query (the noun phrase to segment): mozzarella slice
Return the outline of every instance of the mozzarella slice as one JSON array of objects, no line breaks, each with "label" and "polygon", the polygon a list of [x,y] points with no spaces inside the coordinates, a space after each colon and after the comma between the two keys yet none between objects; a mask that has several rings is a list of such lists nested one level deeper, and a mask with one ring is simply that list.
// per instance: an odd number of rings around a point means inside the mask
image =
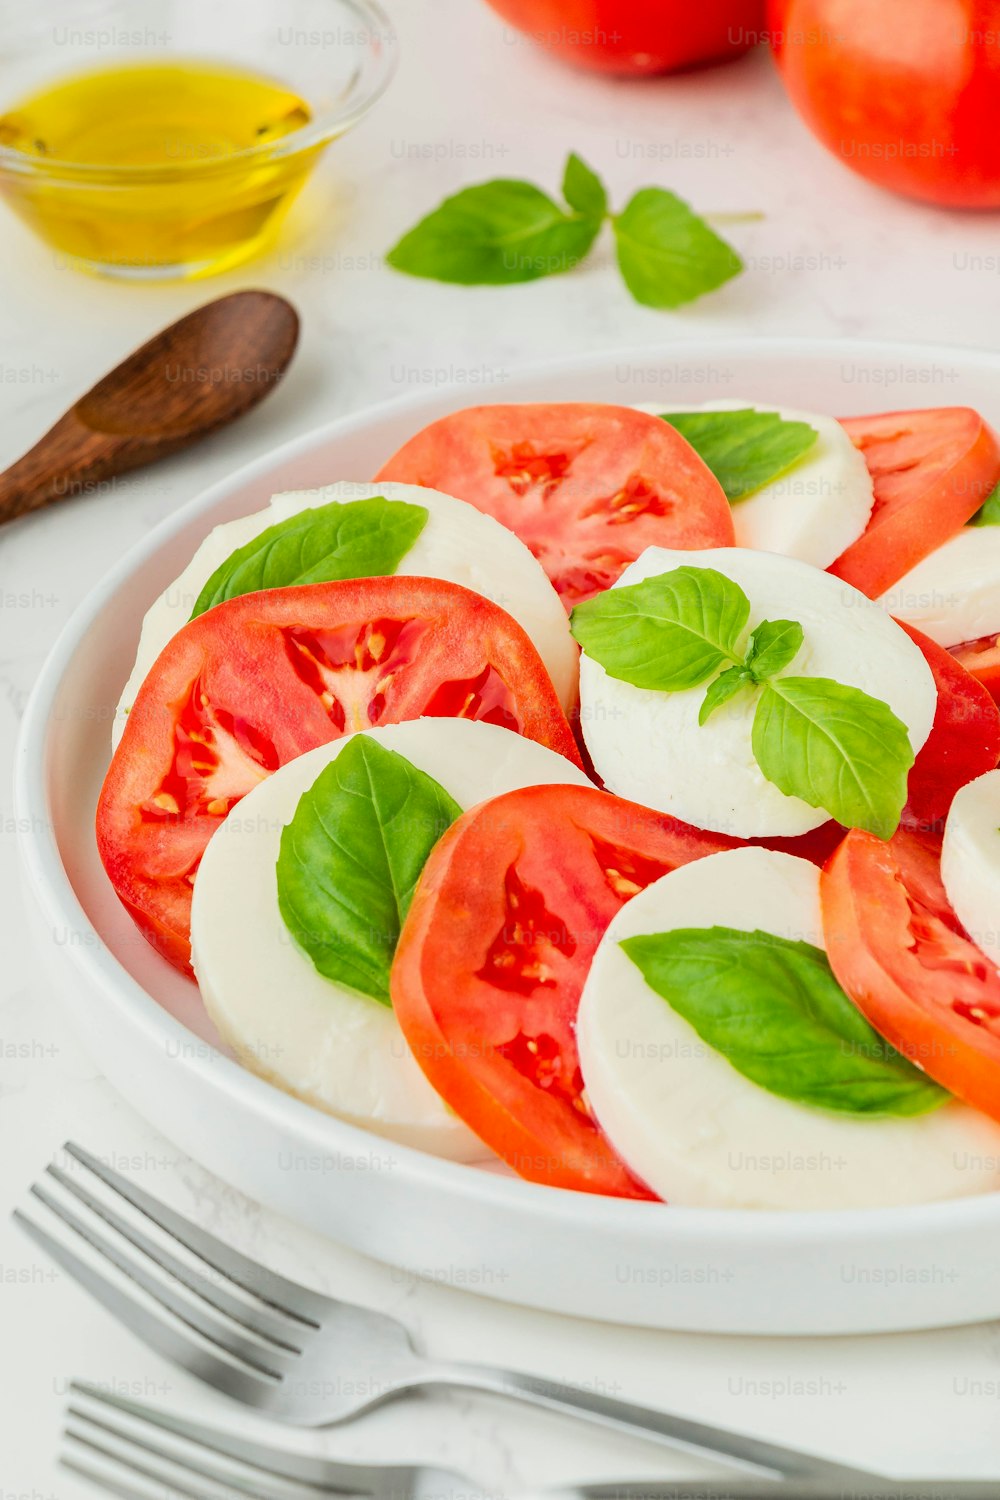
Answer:
[{"label": "mozzarella slice", "polygon": [[993,770],[977,778],[960,789],[953,799],[946,821],[941,858],[941,876],[949,902],[969,937],[995,964],[1000,965],[1000,770]]},{"label": "mozzarella slice", "polygon": [[1000,526],[965,527],[923,559],[878,600],[891,614],[910,623],[946,648],[1000,633]]},{"label": "mozzarella slice", "polygon": [[624,938],[688,927],[724,926],[743,931],[761,930],[823,947],[818,868],[803,859],[755,847],[713,855],[674,870],[632,898],[612,921],[597,950],[582,997],[576,1030],[588,1100],[606,1135],[631,1169],[670,1203],[714,1208],[821,1209],[877,1207],[962,1196],[1000,1187],[1000,1125],[955,1100],[917,1118],[859,1118],[807,1106],[774,1095],[743,1076],[647,985],[639,969],[618,946]]},{"label": "mozzarella slice", "polygon": [[[799,835],[826,822],[830,814],[784,794],[764,779],[751,750],[751,730],[758,694],[746,690],[718,709],[702,727],[697,721],[707,685],[675,693],[649,691],[613,678],[584,652],[580,667],[582,729],[596,769],[610,790],[703,828],[743,838]],[[888,704],[906,726],[915,753],[930,733],[936,707],[935,681],[920,650],[878,605],[839,579],[792,559],[744,549],[704,549],[695,553],[650,547],[624,571],[614,588],[627,586],[686,565],[715,569],[739,584],[751,602],[749,630],[763,619],[793,619],[804,627],[804,645],[785,672],[789,675],[826,677],[858,688]]]},{"label": "mozzarella slice", "polygon": [[144,619],[135,664],[118,706],[112,731],[113,747],[117,745],[138,690],[163,647],[186,623],[206,581],[229,556],[268,528],[305,509],[378,497],[423,506],[429,517],[419,537],[395,570],[401,576],[437,578],[464,586],[492,600],[510,614],[531,638],[549,673],[565,709],[576,702],[578,658],[563,605],[537,560],[521,540],[496,520],[463,501],[429,488],[393,483],[376,485],[341,482],[315,489],[275,494],[266,509],[215,527],[196,552],[190,564],[151,606]]},{"label": "mozzarella slice", "polygon": [[726,399],[693,406],[675,404],[643,405],[641,409],[660,415],[666,410],[677,412],[719,411],[752,408],[758,411],[773,412],[785,420],[806,422],[818,433],[815,444],[792,467],[744,499],[733,503],[732,510],[737,545],[796,558],[819,568],[826,568],[864,532],[874,505],[873,482],[864,459],[838,420],[826,415],[747,400]]},{"label": "mozzarella slice", "polygon": [[[276,868],[282,829],[292,819],[301,796],[354,736],[347,736],[293,760],[243,798],[212,836],[197,874],[192,909],[193,966],[208,1011],[221,1034],[248,1068],[319,1108],[396,1141],[458,1160],[476,1160],[490,1153],[438,1097],[411,1054],[391,1008],[322,976],[291,938],[278,908]],[[541,784],[590,784],[581,771],[551,750],[507,730],[484,723],[453,719],[426,718],[367,732],[385,748],[397,751],[444,786],[463,808],[520,787]]]}]

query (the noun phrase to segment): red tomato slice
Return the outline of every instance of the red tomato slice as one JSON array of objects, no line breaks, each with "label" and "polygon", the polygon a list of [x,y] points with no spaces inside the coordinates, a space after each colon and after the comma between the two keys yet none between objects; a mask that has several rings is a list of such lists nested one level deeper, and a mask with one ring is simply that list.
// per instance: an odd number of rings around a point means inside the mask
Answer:
[{"label": "red tomato slice", "polygon": [[748,843],[803,858],[822,867],[847,833],[847,828],[831,820],[812,830],[799,836],[750,839]]},{"label": "red tomato slice", "polygon": [[191,895],[195,873],[209,838],[243,795],[286,761],[348,732],[429,715],[483,720],[522,733],[580,764],[573,735],[539,656],[523,629],[499,607],[465,588],[430,578],[380,577],[266,591],[234,598],[193,619],[169,642],[141,687],[102,788],[97,811],[97,838],[101,858],[119,897],[149,941],[174,965],[189,972]]},{"label": "red tomato slice", "polygon": [[875,505],[866,530],[828,569],[873,599],[879,597],[923,558],[957,532],[982,504],[1000,477],[1000,447],[996,436],[978,413],[969,408],[954,407],[842,419],[842,425],[865,459],[873,480]]},{"label": "red tomato slice", "polygon": [[627,565],[651,544],[684,550],[736,544],[730,506],[717,479],[685,440],[658,417],[612,405],[566,403],[481,406],[460,411],[430,424],[403,446],[381,469],[375,478],[433,487],[469,502],[513,530],[540,561],[568,608],[613,584]]},{"label": "red tomato slice", "polygon": [[918,825],[931,824],[945,817],[957,791],[971,780],[995,768],[1000,757],[1000,713],[986,688],[972,677],[952,655],[908,623],[896,621],[920,649],[933,673],[938,696],[932,731],[917,756],[908,778],[908,801],[903,820]]},{"label": "red tomato slice", "polygon": [[436,845],[423,872],[398,945],[391,976],[392,1003],[410,1047],[431,1083],[464,1121],[523,1177],[567,1188],[626,1197],[648,1197],[601,1134],[586,1104],[575,1036],[576,1011],[593,955],[610,920],[629,897],[680,864],[734,846],[734,840],[703,832],[594,788],[535,787],[503,795],[464,814]]},{"label": "red tomato slice", "polygon": [[1000,972],[965,935],[949,903],[939,875],[940,839],[935,835],[902,827],[888,843],[860,830],[852,830],[830,860],[821,877],[825,944],[836,978],[874,1027],[894,1046],[955,1095],[1000,1120]]},{"label": "red tomato slice", "polygon": [[1000,703],[1000,635],[990,635],[949,648],[949,652],[987,691],[996,702]]}]

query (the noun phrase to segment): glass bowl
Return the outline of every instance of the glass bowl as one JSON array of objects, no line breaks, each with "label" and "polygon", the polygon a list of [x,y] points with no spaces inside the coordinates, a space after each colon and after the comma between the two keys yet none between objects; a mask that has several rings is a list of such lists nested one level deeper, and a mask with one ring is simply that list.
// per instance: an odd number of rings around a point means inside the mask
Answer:
[{"label": "glass bowl", "polygon": [[[0,85],[0,195],[64,261],[104,275],[136,279],[205,276],[243,261],[270,242],[284,214],[325,147],[357,123],[386,89],[396,64],[396,33],[377,0],[78,0],[68,21],[65,0],[33,0],[0,22],[0,50],[6,60]],[[145,67],[209,67],[273,81],[309,105],[309,119],[288,132],[249,146],[204,152],[177,149],[174,158],[148,163],[121,162],[129,147],[116,151],[117,161],[58,159],[41,141],[13,144],[19,107],[53,85],[96,70],[135,64]],[[123,142],[136,123],[124,112],[120,120]]]}]

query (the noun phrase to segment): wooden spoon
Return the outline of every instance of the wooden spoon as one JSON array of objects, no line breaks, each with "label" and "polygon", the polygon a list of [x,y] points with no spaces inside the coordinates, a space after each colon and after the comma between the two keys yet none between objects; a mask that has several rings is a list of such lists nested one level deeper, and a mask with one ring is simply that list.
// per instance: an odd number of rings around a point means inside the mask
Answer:
[{"label": "wooden spoon", "polygon": [[259,290],[235,292],[202,306],[157,334],[96,384],[22,458],[0,476],[0,524],[45,505],[87,491],[104,481],[183,449],[250,410],[278,384],[292,358],[298,338],[299,318],[291,304],[276,294]]}]

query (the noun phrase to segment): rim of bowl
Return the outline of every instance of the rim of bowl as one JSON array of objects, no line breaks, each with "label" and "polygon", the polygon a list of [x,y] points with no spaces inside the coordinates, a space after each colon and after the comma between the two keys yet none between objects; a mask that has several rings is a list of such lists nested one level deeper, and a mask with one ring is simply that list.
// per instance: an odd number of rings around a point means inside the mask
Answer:
[{"label": "rim of bowl", "polygon": [[[80,162],[31,156],[11,146],[0,146],[0,175],[71,180],[87,184],[113,183],[119,186],[183,179],[192,176],[224,175],[245,161],[272,162],[323,146],[357,124],[385,92],[394,75],[398,60],[398,41],[395,27],[379,0],[337,0],[356,16],[360,31],[368,33],[364,54],[369,66],[356,68],[348,83],[348,94],[341,104],[312,117],[307,124],[274,141],[246,147],[221,157],[187,160],[173,164],[156,163],[121,165],[105,162]],[[363,88],[360,79],[366,71],[370,77]],[[380,45],[372,45],[376,35]]]},{"label": "rim of bowl", "polygon": [[[494,1208],[516,1214],[531,1207],[562,1227],[592,1227],[596,1217],[602,1229],[656,1236],[657,1244],[723,1243],[726,1248],[808,1246],[819,1241],[860,1248],[895,1233],[936,1236],[995,1229],[1000,1211],[1000,1191],[885,1207],[782,1210],[686,1206],[613,1198],[496,1174],[395,1142],[325,1113],[283,1091],[213,1049],[213,1058],[185,1057],[177,1063],[206,1086],[224,1093],[237,1108],[248,1109],[322,1149],[369,1149],[375,1140],[413,1181],[458,1199],[471,1192]],[[52,708],[67,668],[91,622],[168,537],[208,509],[236,485],[384,415],[422,407],[430,394],[424,390],[368,405],[285,440],[206,487],[130,547],[72,612],[46,657],[24,713],[15,750],[14,787],[15,815],[27,825],[18,835],[23,870],[34,901],[65,919],[92,925],[66,869],[50,812],[46,754]],[[578,370],[626,360],[639,362],[700,356],[748,355],[761,352],[799,358],[842,357],[846,346],[862,357],[948,358],[992,370],[1000,369],[1000,357],[988,349],[868,338],[860,339],[794,335],[721,337],[716,335],[669,344],[636,345],[527,362],[516,369],[519,377]],[[141,1030],[145,1041],[193,1035],[129,973],[98,932],[99,944],[78,950],[78,963],[128,1024]],[[467,388],[450,383],[433,394],[467,396]]]}]

